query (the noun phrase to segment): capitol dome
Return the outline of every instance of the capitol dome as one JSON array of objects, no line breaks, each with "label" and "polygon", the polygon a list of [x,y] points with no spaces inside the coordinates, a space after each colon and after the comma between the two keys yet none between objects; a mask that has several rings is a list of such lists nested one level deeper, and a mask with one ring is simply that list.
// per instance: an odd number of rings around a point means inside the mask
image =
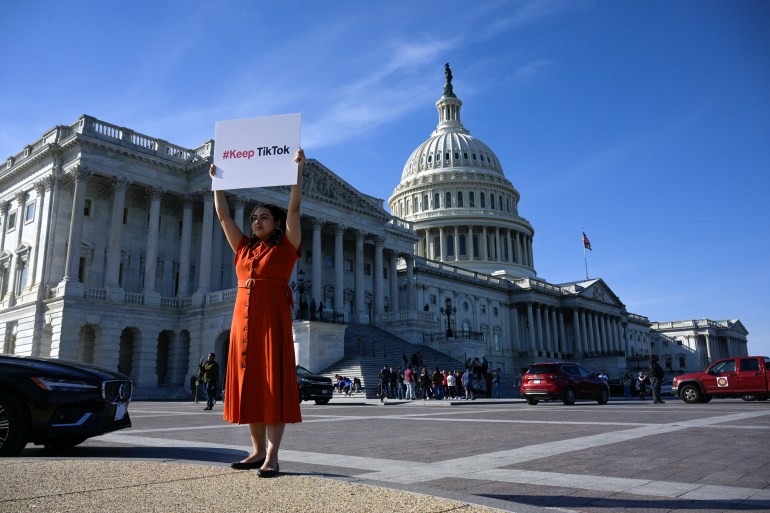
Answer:
[{"label": "capitol dome", "polygon": [[401,180],[388,202],[391,212],[396,216],[412,223],[416,233],[422,237],[415,247],[418,256],[459,266],[482,273],[514,277],[536,277],[532,252],[533,229],[529,222],[518,214],[519,193],[505,176],[497,155],[484,143],[470,134],[461,123],[460,116],[462,101],[453,93],[451,69],[445,65],[447,80],[442,97],[436,102],[439,118],[438,125],[429,138],[414,150],[404,165]]}]

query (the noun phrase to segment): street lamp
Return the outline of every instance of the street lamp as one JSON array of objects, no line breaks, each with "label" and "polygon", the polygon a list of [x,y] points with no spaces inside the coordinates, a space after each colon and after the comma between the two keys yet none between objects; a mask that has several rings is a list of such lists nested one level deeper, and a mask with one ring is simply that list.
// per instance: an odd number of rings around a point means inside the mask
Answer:
[{"label": "street lamp", "polygon": [[643,357],[639,352],[637,352],[631,356],[631,359],[635,362],[636,362],[637,367],[637,371],[640,370],[640,366],[639,362],[642,361]]},{"label": "street lamp", "polygon": [[439,308],[442,315],[446,315],[447,319],[447,323],[446,336],[449,337],[453,337],[453,333],[451,327],[451,316],[456,313],[456,307],[452,307],[451,300],[450,298],[446,298],[445,303],[446,307]]},{"label": "street lamp", "polygon": [[308,309],[308,305],[305,296],[306,293],[310,292],[311,288],[311,283],[305,281],[304,276],[305,275],[304,270],[300,269],[297,274],[298,278],[296,284],[293,280],[290,284],[292,291],[299,293],[299,308],[297,318],[300,319],[307,317],[306,313]]}]

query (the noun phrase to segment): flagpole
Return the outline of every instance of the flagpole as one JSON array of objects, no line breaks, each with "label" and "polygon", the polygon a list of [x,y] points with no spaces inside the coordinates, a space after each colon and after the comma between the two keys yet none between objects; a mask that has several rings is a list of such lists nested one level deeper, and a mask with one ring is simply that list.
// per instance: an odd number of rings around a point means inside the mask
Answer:
[{"label": "flagpole", "polygon": [[583,243],[584,249],[583,251],[584,255],[584,259],[586,276],[586,280],[590,279],[589,278],[587,263],[587,256],[586,252],[585,235],[584,228],[581,227],[581,231],[583,239],[582,241]]}]

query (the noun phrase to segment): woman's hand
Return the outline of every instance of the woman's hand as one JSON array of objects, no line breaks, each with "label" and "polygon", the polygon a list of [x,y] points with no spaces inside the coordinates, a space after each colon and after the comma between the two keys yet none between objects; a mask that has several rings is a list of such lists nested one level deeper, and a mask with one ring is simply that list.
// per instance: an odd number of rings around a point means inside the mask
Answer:
[{"label": "woman's hand", "polygon": [[295,162],[301,167],[303,166],[305,158],[304,150],[300,147],[296,152],[295,154],[294,161]]},{"label": "woman's hand", "polygon": [[216,167],[212,162],[209,172],[211,177],[215,177],[216,175]]}]

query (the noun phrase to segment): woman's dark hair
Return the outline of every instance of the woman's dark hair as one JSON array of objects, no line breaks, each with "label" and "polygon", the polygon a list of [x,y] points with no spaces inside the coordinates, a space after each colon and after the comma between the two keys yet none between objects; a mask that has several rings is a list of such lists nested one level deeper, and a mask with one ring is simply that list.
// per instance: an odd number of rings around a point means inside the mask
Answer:
[{"label": "woman's dark hair", "polygon": [[[267,245],[272,247],[278,245],[281,241],[284,234],[284,229],[286,225],[286,214],[284,210],[276,205],[272,204],[258,204],[252,211],[250,218],[250,226],[258,209],[263,208],[268,209],[273,217],[274,221],[275,227],[271,236],[266,242]],[[250,248],[255,246],[261,241],[252,232],[250,239],[249,246]]]}]

